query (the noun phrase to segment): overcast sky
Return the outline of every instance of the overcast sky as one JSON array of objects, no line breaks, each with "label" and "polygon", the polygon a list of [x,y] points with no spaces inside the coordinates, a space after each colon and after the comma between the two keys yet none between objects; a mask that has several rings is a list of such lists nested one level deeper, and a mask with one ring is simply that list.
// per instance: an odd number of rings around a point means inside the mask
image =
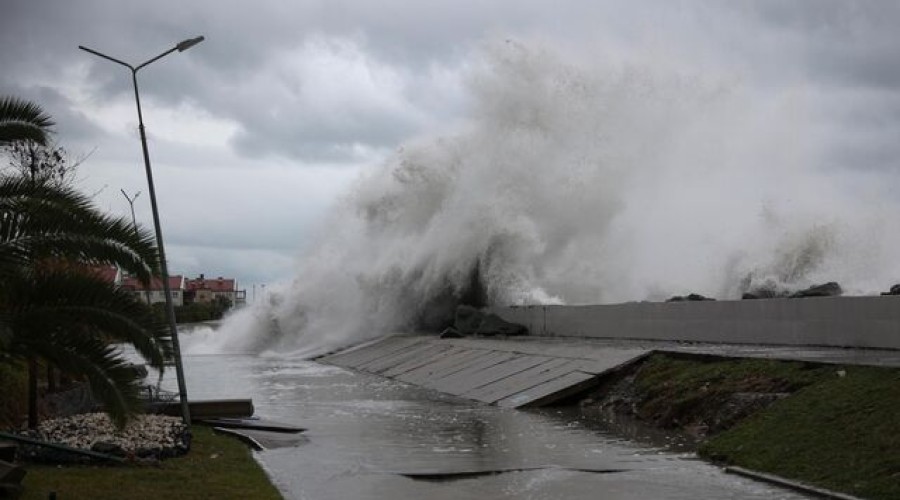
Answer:
[{"label": "overcast sky", "polygon": [[806,1],[526,1],[253,1],[197,0],[144,2],[4,0],[0,24],[0,92],[34,100],[55,117],[58,141],[75,156],[94,151],[80,168],[79,187],[94,194],[99,207],[124,216],[130,212],[121,191],[141,192],[136,203],[138,221],[151,225],[131,83],[126,69],[77,49],[80,44],[137,65],[187,38],[203,35],[207,40],[183,53],[173,53],[138,73],[171,273],[234,276],[244,287],[292,279],[294,262],[325,221],[327,212],[362,174],[412,138],[449,133],[472,115],[466,82],[483,46],[496,40],[539,41],[566,55],[625,62],[642,59],[741,80],[751,89],[792,88],[834,105],[820,109],[824,127],[840,127],[840,139],[827,160],[833,168],[855,170],[862,176],[878,175],[897,189],[900,139],[900,2]]}]

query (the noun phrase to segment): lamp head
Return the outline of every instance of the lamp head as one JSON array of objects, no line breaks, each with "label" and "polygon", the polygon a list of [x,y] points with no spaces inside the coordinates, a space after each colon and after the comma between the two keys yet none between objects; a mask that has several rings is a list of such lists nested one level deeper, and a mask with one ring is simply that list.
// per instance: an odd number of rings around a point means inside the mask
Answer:
[{"label": "lamp head", "polygon": [[175,48],[180,52],[182,52],[188,49],[201,42],[205,39],[204,36],[199,36],[194,38],[188,39],[178,43]]}]

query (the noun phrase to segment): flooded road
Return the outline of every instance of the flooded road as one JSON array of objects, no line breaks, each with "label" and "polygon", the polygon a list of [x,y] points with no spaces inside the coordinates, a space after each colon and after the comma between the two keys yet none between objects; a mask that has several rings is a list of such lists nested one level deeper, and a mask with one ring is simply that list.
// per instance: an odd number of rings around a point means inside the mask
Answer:
[{"label": "flooded road", "polygon": [[[693,457],[689,452],[626,440],[594,414],[576,409],[512,410],[478,404],[406,384],[303,360],[276,359],[242,355],[186,356],[184,361],[190,399],[252,397],[258,416],[307,428],[305,439],[299,446],[262,451],[257,456],[287,499],[341,499],[426,498],[430,500],[469,498],[518,498],[531,499],[590,498],[619,499],[680,498],[786,499],[807,497],[726,473]],[[171,379],[163,383],[174,389]]]}]

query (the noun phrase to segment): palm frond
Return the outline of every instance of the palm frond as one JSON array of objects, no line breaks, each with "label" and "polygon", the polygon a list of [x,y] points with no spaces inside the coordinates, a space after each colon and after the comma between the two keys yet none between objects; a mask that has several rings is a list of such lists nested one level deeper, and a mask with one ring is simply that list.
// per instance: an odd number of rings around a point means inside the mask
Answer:
[{"label": "palm frond", "polygon": [[[39,337],[49,332],[70,332],[74,335],[95,337],[111,342],[125,342],[134,346],[138,353],[155,368],[162,370],[172,351],[170,333],[165,322],[155,314],[151,307],[137,300],[128,292],[117,289],[92,275],[68,271],[26,273],[9,281],[10,296],[8,300],[13,314],[14,330],[31,338]],[[21,344],[27,346],[31,340],[20,337]]]},{"label": "palm frond", "polygon": [[22,264],[37,258],[66,258],[89,263],[115,264],[147,283],[158,268],[158,256],[152,235],[148,231],[135,228],[126,218],[106,216],[97,212],[85,196],[71,189],[32,183],[24,179],[7,177],[0,179],[0,268]]},{"label": "palm frond", "polygon": [[47,135],[51,132],[51,128],[54,124],[50,116],[46,114],[40,106],[32,102],[9,96],[0,97],[0,146],[22,140],[32,140],[42,145],[46,144]]},{"label": "palm frond", "polygon": [[140,385],[134,371],[114,346],[90,335],[72,335],[61,330],[30,340],[29,345],[31,351],[52,363],[63,372],[85,376],[93,394],[103,405],[116,425],[123,426],[129,418],[141,410]]}]

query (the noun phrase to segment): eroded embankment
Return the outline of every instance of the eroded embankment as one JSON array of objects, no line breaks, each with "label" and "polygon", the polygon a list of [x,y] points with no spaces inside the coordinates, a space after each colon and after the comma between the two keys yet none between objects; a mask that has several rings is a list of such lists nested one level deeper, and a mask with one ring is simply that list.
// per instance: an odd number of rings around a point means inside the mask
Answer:
[{"label": "eroded embankment", "polygon": [[608,381],[581,402],[629,415],[662,428],[684,430],[702,438],[698,454],[715,461],[748,468],[867,498],[900,498],[900,369],[835,365],[755,359],[736,359],[668,354],[656,354]]}]

